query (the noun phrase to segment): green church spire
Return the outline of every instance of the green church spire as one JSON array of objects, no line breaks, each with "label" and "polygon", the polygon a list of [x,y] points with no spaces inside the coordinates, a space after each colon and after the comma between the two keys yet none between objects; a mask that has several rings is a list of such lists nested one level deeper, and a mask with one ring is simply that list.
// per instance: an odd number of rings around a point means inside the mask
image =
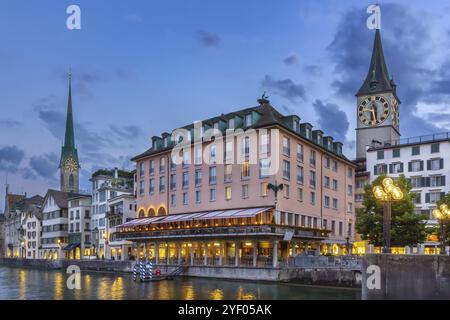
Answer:
[{"label": "green church spire", "polygon": [[358,96],[374,94],[374,93],[387,92],[393,91],[393,83],[390,79],[388,69],[385,60],[382,44],[381,37],[381,33],[379,29],[376,29],[374,44],[373,48],[371,61],[368,73],[366,78],[362,86],[356,95]]}]

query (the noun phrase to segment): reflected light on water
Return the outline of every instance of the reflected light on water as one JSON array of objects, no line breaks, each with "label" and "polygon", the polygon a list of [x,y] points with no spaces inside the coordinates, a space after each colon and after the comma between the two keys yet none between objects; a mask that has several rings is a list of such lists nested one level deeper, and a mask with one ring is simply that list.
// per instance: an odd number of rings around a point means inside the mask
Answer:
[{"label": "reflected light on water", "polygon": [[183,287],[184,291],[183,293],[184,293],[183,299],[186,300],[194,300],[195,298],[195,294],[194,289],[191,282]]},{"label": "reflected light on water", "polygon": [[27,283],[27,273],[23,270],[21,270],[19,274],[20,289],[20,293],[19,299],[26,299]]},{"label": "reflected light on water", "polygon": [[61,300],[63,299],[64,287],[64,278],[62,274],[58,272],[58,273],[55,274],[54,287],[54,300]]},{"label": "reflected light on water", "polygon": [[120,276],[113,282],[111,289],[111,299],[114,300],[122,300],[124,296],[124,287],[123,278],[124,277]]},{"label": "reflected light on water", "polygon": [[100,300],[106,300],[110,299],[109,295],[108,280],[105,278],[100,278],[98,282],[98,288],[97,299]]},{"label": "reflected light on water", "polygon": [[241,285],[238,289],[237,299],[240,300],[255,300],[256,298],[256,297],[253,293],[249,292],[246,292],[242,286]]},{"label": "reflected light on water", "polygon": [[223,300],[223,291],[220,289],[215,289],[210,293],[210,297],[208,297],[212,300]]}]

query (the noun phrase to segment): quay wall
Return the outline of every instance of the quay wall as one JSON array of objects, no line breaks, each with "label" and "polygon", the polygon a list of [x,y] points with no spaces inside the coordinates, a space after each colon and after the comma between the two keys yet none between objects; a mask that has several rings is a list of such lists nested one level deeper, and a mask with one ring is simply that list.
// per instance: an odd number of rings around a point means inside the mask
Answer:
[{"label": "quay wall", "polygon": [[[286,268],[254,267],[214,266],[189,266],[182,274],[181,276],[242,280],[286,282],[293,282],[301,284],[360,288],[361,284],[361,275],[359,270],[355,270],[344,268],[334,268],[330,267],[318,268]],[[29,267],[62,270],[66,270],[69,265],[78,265],[82,271],[90,271],[131,273],[135,261],[129,261],[89,260],[36,260],[20,259],[0,258],[0,265],[5,265],[19,267]],[[162,274],[168,274],[177,268],[177,265],[163,265],[153,266],[160,268]]]},{"label": "quay wall", "polygon": [[450,300],[450,256],[446,255],[418,255],[371,254],[364,256],[362,263],[362,300],[438,300],[442,299],[446,300]]}]

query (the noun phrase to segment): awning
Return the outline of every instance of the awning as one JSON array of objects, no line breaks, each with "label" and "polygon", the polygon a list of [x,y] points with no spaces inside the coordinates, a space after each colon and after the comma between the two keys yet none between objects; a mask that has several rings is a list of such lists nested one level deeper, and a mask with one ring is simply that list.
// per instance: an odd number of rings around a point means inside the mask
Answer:
[{"label": "awning", "polygon": [[197,213],[181,214],[163,216],[159,217],[145,218],[136,219],[116,227],[131,227],[147,225],[176,222],[189,221],[211,220],[218,219],[245,218],[250,218],[254,217],[258,214],[266,211],[273,208],[271,207],[261,207],[259,208],[241,209],[213,211]]},{"label": "awning", "polygon": [[62,249],[68,251],[69,251],[74,249],[79,246],[80,246],[80,243],[72,243],[68,245],[64,248]]}]

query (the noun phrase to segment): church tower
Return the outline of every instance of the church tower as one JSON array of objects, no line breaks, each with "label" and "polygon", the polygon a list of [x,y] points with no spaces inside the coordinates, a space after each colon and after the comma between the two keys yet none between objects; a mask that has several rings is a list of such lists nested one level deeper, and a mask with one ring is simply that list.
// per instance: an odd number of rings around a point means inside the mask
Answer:
[{"label": "church tower", "polygon": [[381,38],[381,33],[378,28],[375,33],[375,37],[370,67],[366,79],[356,95],[357,99],[356,159],[362,159],[366,157],[366,147],[376,143],[384,143],[388,141],[396,140],[400,139],[399,112],[400,101],[396,93],[396,86],[393,80],[389,75],[384,56]]},{"label": "church tower", "polygon": [[59,166],[60,172],[60,190],[64,192],[68,192],[79,193],[79,171],[80,167],[79,163],[77,150],[75,146],[75,142],[73,118],[72,107],[71,84],[71,74],[69,74],[69,91],[67,113],[64,144],[62,147],[60,162]]}]

